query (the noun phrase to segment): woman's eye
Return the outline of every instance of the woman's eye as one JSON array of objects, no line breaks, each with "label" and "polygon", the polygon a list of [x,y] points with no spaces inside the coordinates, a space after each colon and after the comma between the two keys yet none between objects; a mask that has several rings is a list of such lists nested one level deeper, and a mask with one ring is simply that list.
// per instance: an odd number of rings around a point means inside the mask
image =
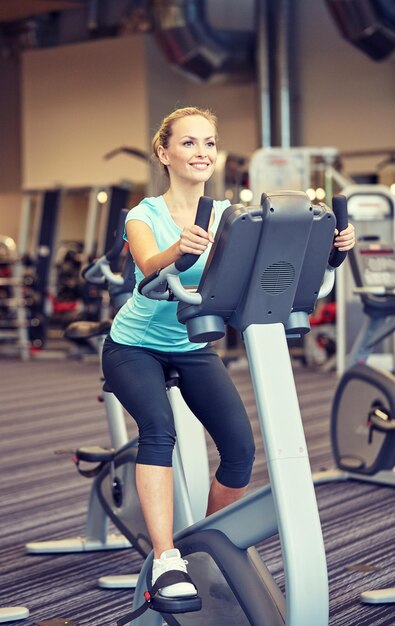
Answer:
[{"label": "woman's eye", "polygon": [[194,143],[190,140],[186,140],[188,141],[185,141],[183,145],[188,146],[194,145],[192,144]]},{"label": "woman's eye", "polygon": [[209,146],[210,148],[215,147],[216,143],[215,145],[215,142],[208,142],[207,144],[208,148]]}]

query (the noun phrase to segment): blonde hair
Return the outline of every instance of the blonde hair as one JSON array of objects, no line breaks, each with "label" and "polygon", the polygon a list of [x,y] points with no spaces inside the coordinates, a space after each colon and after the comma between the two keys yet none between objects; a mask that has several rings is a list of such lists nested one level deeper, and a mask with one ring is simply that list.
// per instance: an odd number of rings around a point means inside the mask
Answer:
[{"label": "blonde hair", "polygon": [[[158,150],[159,146],[166,148],[168,147],[170,138],[172,135],[172,128],[175,121],[188,116],[201,116],[208,120],[213,126],[215,130],[215,136],[217,140],[217,127],[218,123],[216,115],[208,109],[202,109],[198,107],[184,107],[176,110],[164,118],[158,130],[155,134],[152,141],[152,147],[154,156],[158,159]],[[163,165],[166,174],[168,174],[168,170],[166,165]]]}]

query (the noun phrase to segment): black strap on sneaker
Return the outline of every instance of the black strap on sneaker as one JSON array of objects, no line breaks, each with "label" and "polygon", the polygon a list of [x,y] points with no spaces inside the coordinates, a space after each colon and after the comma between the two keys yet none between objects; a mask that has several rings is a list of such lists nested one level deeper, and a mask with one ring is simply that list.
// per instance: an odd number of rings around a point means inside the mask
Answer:
[{"label": "black strap on sneaker", "polygon": [[[67,450],[62,449],[54,451],[56,455],[67,455],[71,456],[72,460],[76,466],[77,470],[79,474],[86,478],[95,478],[101,471],[108,461],[101,458],[81,458],[78,450]],[[80,467],[81,461],[85,461],[89,463],[97,462],[97,465],[90,469],[84,469]],[[101,450],[108,455],[112,452],[111,450],[101,449]],[[100,448],[92,448],[92,450],[100,450]]]},{"label": "black strap on sneaker", "polygon": [[[160,589],[181,582],[188,582],[195,586],[189,575],[185,572],[177,570],[171,570],[160,575],[151,589],[144,592],[145,602],[137,609],[117,621],[117,626],[124,626],[143,614],[149,608],[156,610],[155,605],[155,600]],[[172,604],[173,598],[165,598],[168,605],[167,613],[177,612],[184,612],[200,610],[201,604],[201,599],[194,595],[193,597],[175,598]],[[199,607],[189,609],[187,601],[192,599],[196,601],[197,597],[199,601]],[[185,609],[180,611],[180,603],[185,603]],[[162,605],[159,612],[164,610]]]}]

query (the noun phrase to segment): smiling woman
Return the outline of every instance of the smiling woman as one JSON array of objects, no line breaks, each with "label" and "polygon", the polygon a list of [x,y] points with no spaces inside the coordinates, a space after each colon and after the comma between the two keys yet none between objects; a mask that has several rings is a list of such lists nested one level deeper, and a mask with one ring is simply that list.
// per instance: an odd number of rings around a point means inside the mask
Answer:
[{"label": "smiling woman", "polygon": [[[170,180],[170,186],[164,196],[167,205],[176,223],[182,227],[193,223],[198,200],[204,191],[204,184],[213,173],[217,157],[215,118],[211,115],[192,114],[174,119],[171,124],[171,134],[166,136],[166,141],[156,144],[156,156],[163,165]],[[196,111],[192,107],[187,111]]]},{"label": "smiling woman", "polygon": [[[184,399],[214,440],[219,453],[219,464],[208,495],[207,512],[212,513],[237,500],[244,494],[250,478],[254,456],[254,441],[247,413],[222,361],[212,347],[202,343],[190,343],[185,326],[177,321],[177,302],[149,300],[136,289],[131,298],[117,314],[103,350],[103,372],[112,390],[137,423],[139,430],[139,446],[136,463],[136,482],[142,508],[154,550],[153,582],[166,571],[180,570],[186,574],[186,565],[173,544],[173,492],[172,455],[176,436],[172,412],[166,395],[164,369],[170,365],[177,368],[180,376],[180,389]],[[163,196],[146,198],[126,216],[127,241],[136,266],[136,286],[147,275],[178,260],[185,252],[199,256],[197,263],[182,274],[184,284],[195,285],[199,283],[214,236],[224,210],[231,204],[227,200],[213,201],[211,216],[207,230],[195,224],[198,201],[204,194],[205,183],[213,173],[217,157],[217,120],[210,111],[190,107],[177,110],[164,119],[153,140],[153,152],[165,170],[170,184]],[[188,578],[182,582],[164,585],[160,593],[168,597],[196,596],[196,588]]]},{"label": "smiling woman", "polygon": [[[217,140],[217,118],[210,110],[193,107],[186,107],[181,109],[178,109],[166,117],[154,137],[152,144],[154,153],[163,164],[166,172],[168,174],[167,164],[161,159],[160,154],[163,150],[168,150],[171,138],[175,136],[178,129],[178,136],[184,128],[187,133],[192,131],[191,123],[203,125],[201,128],[206,128],[209,134],[204,140],[214,146]],[[195,137],[189,137],[187,135],[184,137],[180,136],[174,140],[188,143],[192,147]],[[204,120],[208,123],[204,126]],[[179,121],[182,125],[180,129],[179,125]]]},{"label": "smiling woman", "polygon": [[[160,128],[153,139],[153,152],[163,167],[169,179],[169,188],[158,201],[164,203],[163,212],[164,216],[170,214],[171,220],[181,231],[180,236],[175,239],[174,244],[161,249],[150,224],[131,218],[126,227],[131,254],[144,276],[178,259],[182,254],[189,253],[201,255],[213,240],[213,235],[210,230],[215,221],[215,209],[212,214],[208,233],[194,224],[198,200],[204,193],[204,185],[213,173],[217,158],[217,119],[210,111],[193,107],[188,107],[177,110],[164,119]],[[222,213],[217,206],[217,213]],[[224,203],[225,209],[228,203]]]},{"label": "smiling woman", "polygon": [[[221,359],[210,344],[189,342],[186,326],[177,321],[177,301],[148,299],[136,287],[131,297],[117,314],[103,348],[103,373],[113,392],[136,421],[139,431],[139,444],[136,462],[136,483],[141,505],[154,550],[152,583],[163,573],[175,570],[182,571],[186,576],[186,565],[173,543],[173,489],[172,458],[176,435],[173,416],[166,393],[164,370],[170,366],[178,370],[180,390],[185,401],[213,439],[219,454],[219,463],[208,494],[207,514],[213,513],[243,497],[250,479],[255,451],[252,431],[247,414],[239,395]],[[130,250],[135,262],[136,286],[147,275],[176,262],[184,254],[198,255],[198,261],[181,275],[184,285],[198,285],[223,212],[230,204],[228,200],[214,200],[207,230],[195,224],[198,201],[204,194],[205,183],[213,173],[217,157],[217,120],[210,111],[188,107],[175,111],[164,119],[153,140],[153,152],[165,170],[170,183],[163,196],[146,198],[126,216],[126,232]],[[181,582],[165,583],[159,593],[167,597],[196,596],[196,588],[188,577]],[[346,230],[335,239],[335,245],[349,246],[354,232]]]}]

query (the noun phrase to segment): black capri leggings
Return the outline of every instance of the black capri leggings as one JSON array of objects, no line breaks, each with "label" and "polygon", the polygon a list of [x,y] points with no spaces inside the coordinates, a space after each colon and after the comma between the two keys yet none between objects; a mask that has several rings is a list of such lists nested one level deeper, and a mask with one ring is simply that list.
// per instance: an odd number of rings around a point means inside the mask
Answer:
[{"label": "black capri leggings", "polygon": [[143,464],[172,467],[172,457],[176,436],[173,415],[166,392],[164,368],[175,367],[180,375],[180,390],[185,401],[215,442],[220,456],[220,464],[216,473],[217,480],[226,487],[237,488],[246,486],[250,479],[255,450],[251,426],[242,401],[222,361],[211,346],[183,353],[169,353],[116,343],[108,335],[103,346],[102,365],[105,379],[120,402],[135,420],[139,430],[139,444],[136,462]]}]

